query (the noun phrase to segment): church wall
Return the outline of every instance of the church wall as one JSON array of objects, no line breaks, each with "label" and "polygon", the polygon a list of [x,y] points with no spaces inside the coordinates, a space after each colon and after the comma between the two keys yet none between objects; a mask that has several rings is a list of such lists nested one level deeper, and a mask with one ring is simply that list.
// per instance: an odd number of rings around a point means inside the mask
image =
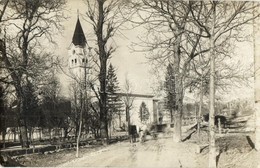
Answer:
[{"label": "church wall", "polygon": [[[156,113],[159,111],[154,109],[157,109],[157,107],[154,102],[154,100],[153,98],[139,97],[135,97],[133,103],[133,105],[130,111],[130,121],[132,125],[135,125],[140,126],[144,124],[143,122],[142,124],[140,117],[140,107],[143,101],[145,103],[147,108],[149,112],[149,119],[144,123],[146,124],[151,124],[158,119],[153,118],[156,116],[158,116],[159,115],[155,115],[154,112]],[[121,117],[121,126],[125,125],[125,126],[127,125],[126,118],[125,106],[122,108],[123,110]],[[117,116],[115,116],[113,121],[114,125],[115,128],[119,128],[119,117]]]}]

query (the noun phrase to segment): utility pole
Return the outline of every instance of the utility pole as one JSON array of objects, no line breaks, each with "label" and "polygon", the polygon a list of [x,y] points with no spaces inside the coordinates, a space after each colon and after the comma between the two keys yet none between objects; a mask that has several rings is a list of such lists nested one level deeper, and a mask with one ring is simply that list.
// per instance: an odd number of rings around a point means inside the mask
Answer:
[{"label": "utility pole", "polygon": [[[83,92],[83,96],[81,96],[82,101],[81,99],[82,104],[81,102],[80,114],[79,129],[77,138],[76,151],[76,157],[79,157],[79,147],[80,139],[82,131],[83,114],[83,111],[87,112],[88,110],[88,106],[87,102],[88,104],[87,98],[88,100],[87,87],[87,75],[88,73],[87,68],[88,70],[87,63],[87,59],[86,54],[87,56],[85,49],[84,50],[84,59],[85,59],[84,63],[83,67],[84,65],[84,75],[83,82],[81,78],[80,81],[81,79],[80,84],[80,89],[81,95]],[[90,47],[89,50],[91,49]],[[90,54],[90,51],[89,52]]]}]

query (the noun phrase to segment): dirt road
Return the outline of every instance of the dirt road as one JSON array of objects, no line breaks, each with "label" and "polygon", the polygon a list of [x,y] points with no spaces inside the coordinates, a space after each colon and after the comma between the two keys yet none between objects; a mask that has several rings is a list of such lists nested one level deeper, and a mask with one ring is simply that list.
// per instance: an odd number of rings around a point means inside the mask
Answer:
[{"label": "dirt road", "polygon": [[137,143],[131,144],[128,142],[117,143],[99,151],[91,154],[86,154],[80,158],[63,164],[58,166],[63,167],[197,167],[196,156],[194,146],[190,144],[184,143],[174,143],[170,137],[166,139],[150,140],[143,143]]}]

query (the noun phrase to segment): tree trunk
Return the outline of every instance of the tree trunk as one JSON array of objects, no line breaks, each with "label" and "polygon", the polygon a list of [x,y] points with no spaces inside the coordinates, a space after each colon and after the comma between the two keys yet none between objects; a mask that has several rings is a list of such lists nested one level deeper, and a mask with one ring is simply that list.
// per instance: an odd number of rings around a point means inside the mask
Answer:
[{"label": "tree trunk", "polygon": [[174,135],[174,141],[177,142],[181,142],[182,140],[182,123],[183,107],[183,89],[182,80],[178,80],[178,82],[176,82],[176,111],[175,115],[174,132],[175,132]]},{"label": "tree trunk", "polygon": [[77,139],[79,131],[79,124],[81,123],[77,123],[76,126],[75,133],[74,137],[75,135],[75,142],[77,142]]},{"label": "tree trunk", "polygon": [[171,123],[173,123],[173,111],[175,110],[171,109],[170,110]]},{"label": "tree trunk", "polygon": [[78,133],[76,145],[76,157],[79,157],[79,146],[81,134],[82,126],[82,111],[81,109],[80,116],[80,120]]},{"label": "tree trunk", "polygon": [[3,129],[2,136],[3,144],[3,148],[5,148],[5,144],[6,140],[5,141],[6,137],[6,129]]},{"label": "tree trunk", "polygon": [[[76,157],[79,157],[79,147],[80,139],[82,131],[83,114],[83,112],[86,108],[86,96],[87,98],[86,89],[86,68],[85,66],[84,80],[84,84],[83,88],[81,84],[80,88],[81,86],[80,99],[80,111],[79,124],[77,137],[76,142]],[[83,92],[84,90],[84,94]]]},{"label": "tree trunk", "polygon": [[176,39],[176,43],[174,46],[174,58],[173,67],[175,75],[175,85],[176,101],[176,105],[175,109],[176,111],[175,116],[174,131],[174,135],[173,140],[176,142],[181,142],[182,140],[182,128],[181,130],[182,125],[182,121],[183,105],[183,98],[184,94],[183,89],[183,79],[180,70],[181,53],[180,46],[182,38],[181,32],[182,30],[178,29],[180,30],[177,30],[176,34],[178,34],[177,38]]},{"label": "tree trunk", "polygon": [[100,102],[99,100],[100,108],[100,130],[102,142],[105,145],[109,144],[108,143],[108,133],[107,108],[106,104],[107,104],[106,82],[106,78],[107,72],[106,74],[107,68],[107,56],[105,48],[106,42],[103,38],[104,38],[103,28],[104,24],[104,15],[105,17],[103,6],[104,8],[104,2],[103,0],[99,0],[98,3],[98,19],[96,31],[97,40],[99,53],[100,65],[100,71],[99,75],[100,89],[99,93],[100,97]]},{"label": "tree trunk", "polygon": [[112,135],[112,124],[110,120],[109,122],[109,139],[111,139]]},{"label": "tree trunk", "polygon": [[16,127],[14,127],[14,137],[13,142],[16,142]]},{"label": "tree trunk", "polygon": [[[260,47],[259,49],[260,43],[259,39],[260,35],[260,32],[258,26],[260,22],[259,17],[255,20],[254,21],[253,29],[254,39],[254,58],[255,56],[254,65],[255,63],[254,67],[255,77],[254,75],[255,81],[255,148],[258,152],[260,154],[260,115]],[[255,17],[255,12],[259,12],[259,10],[253,12]]]},{"label": "tree trunk", "polygon": [[220,135],[222,133],[221,126],[221,122],[219,117],[218,120],[218,130]]},{"label": "tree trunk", "polygon": [[202,74],[201,76],[200,91],[200,96],[199,109],[197,123],[197,127],[199,142],[200,140],[201,134],[200,136],[201,130],[200,131],[201,123],[201,116],[202,112],[203,100],[203,87]]},{"label": "tree trunk", "polygon": [[129,107],[126,107],[126,115],[127,129],[128,135],[130,135],[130,118]]},{"label": "tree trunk", "polygon": [[101,85],[100,92],[100,126],[100,130],[102,142],[105,145],[107,145],[108,135],[108,124],[107,108],[106,104],[107,100],[106,87],[106,61],[104,60],[103,59],[101,63],[100,74],[100,78],[99,76],[100,82],[100,87]]},{"label": "tree trunk", "polygon": [[[22,148],[29,148],[29,143],[27,134],[27,130],[25,125],[21,124],[20,128],[20,133],[21,137],[20,135],[21,141],[20,139],[21,143]],[[21,123],[21,121],[19,122]]]},{"label": "tree trunk", "polygon": [[39,128],[39,139],[41,142],[42,136],[42,128]]},{"label": "tree trunk", "polygon": [[211,29],[211,35],[209,40],[210,44],[210,103],[209,122],[209,167],[211,168],[215,168],[217,167],[216,156],[215,136],[215,57],[214,46],[215,48],[214,42],[215,28],[216,10],[216,5],[214,1],[212,2],[213,14]]},{"label": "tree trunk", "polygon": [[122,125],[121,124],[121,113],[120,111],[118,117],[119,115],[119,127],[120,129]]},{"label": "tree trunk", "polygon": [[[19,122],[20,132],[21,144],[22,148],[29,148],[29,144],[28,137],[27,128],[25,116],[24,112],[23,101],[22,94],[18,94],[20,95],[17,95],[18,99],[18,103],[19,115]],[[23,91],[21,90],[23,89],[19,90],[19,91]]]},{"label": "tree trunk", "polygon": [[29,136],[28,138],[30,143],[32,142],[32,129],[33,128],[29,127],[28,126]]}]

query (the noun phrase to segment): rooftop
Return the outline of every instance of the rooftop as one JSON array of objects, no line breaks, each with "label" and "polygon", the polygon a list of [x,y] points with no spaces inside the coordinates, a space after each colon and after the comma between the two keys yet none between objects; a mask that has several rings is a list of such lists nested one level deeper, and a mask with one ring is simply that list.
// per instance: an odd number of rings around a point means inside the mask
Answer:
[{"label": "rooftop", "polygon": [[78,18],[75,29],[74,34],[72,39],[72,43],[76,46],[85,46],[86,42],[86,40],[81,24],[79,18]]}]

